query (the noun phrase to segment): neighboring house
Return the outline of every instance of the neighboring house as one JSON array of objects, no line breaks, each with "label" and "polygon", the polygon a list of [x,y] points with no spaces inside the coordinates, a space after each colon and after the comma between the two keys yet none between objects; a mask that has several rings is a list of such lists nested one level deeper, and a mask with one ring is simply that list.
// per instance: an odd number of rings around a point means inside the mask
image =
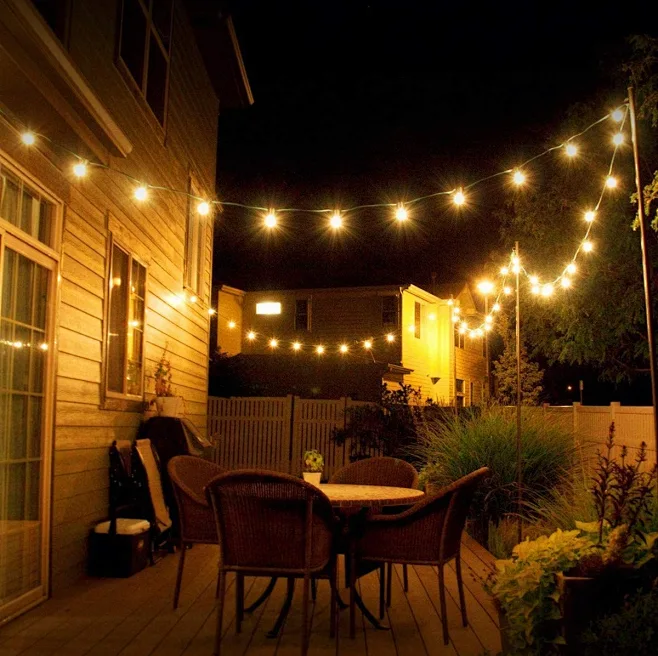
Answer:
[{"label": "neighboring house", "polygon": [[[218,346],[229,355],[242,354],[243,358],[253,355],[277,352],[279,362],[286,351],[292,362],[307,358],[309,363],[320,357],[333,360],[337,363],[370,361],[386,365],[382,380],[393,387],[403,383],[421,389],[422,398],[445,404],[469,405],[481,402],[486,389],[486,370],[482,337],[472,338],[459,333],[453,320],[453,307],[460,307],[461,317],[480,317],[467,284],[439,287],[436,295],[414,285],[245,292],[225,285],[218,292]],[[324,351],[318,355],[318,346]],[[296,352],[295,341],[300,345]]]},{"label": "neighboring house", "polygon": [[[87,536],[94,523],[108,516],[108,449],[114,439],[134,440],[146,401],[153,397],[151,374],[165,347],[172,365],[174,390],[185,399],[185,413],[203,433],[206,428],[208,352],[213,216],[196,213],[198,203],[183,195],[151,189],[146,200],[135,199],[136,182],[187,190],[201,197],[214,199],[219,95],[223,105],[240,104],[250,97],[231,23],[196,19],[196,4],[175,0],[46,1],[0,0],[0,623],[35,604],[84,571]],[[220,55],[229,73],[227,81],[209,73],[204,58],[216,65]],[[86,176],[73,175],[74,153],[89,161]],[[30,146],[21,139],[27,128],[45,135]],[[194,37],[204,24],[215,36]]]}]

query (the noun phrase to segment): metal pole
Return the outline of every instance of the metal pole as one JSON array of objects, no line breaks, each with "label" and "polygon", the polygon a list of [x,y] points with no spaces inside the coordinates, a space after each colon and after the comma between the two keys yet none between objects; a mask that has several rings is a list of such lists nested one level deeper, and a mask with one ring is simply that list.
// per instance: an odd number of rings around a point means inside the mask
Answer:
[{"label": "metal pole", "polygon": [[651,378],[654,432],[656,454],[658,458],[658,415],[657,411],[658,391],[658,382],[656,372],[656,368],[651,278],[653,272],[648,248],[646,219],[644,209],[644,202],[643,189],[641,181],[635,106],[635,95],[633,87],[628,88],[629,107],[637,193],[638,217],[640,228],[645,302],[648,346]]},{"label": "metal pole", "polygon": [[[486,329],[489,324],[485,324],[485,349],[486,369],[487,391],[487,402],[491,397],[491,377],[490,368],[489,345],[489,339],[488,335],[489,333]],[[488,315],[488,294],[485,294],[485,319]]]},{"label": "metal pole", "polygon": [[522,518],[521,514],[522,502],[522,491],[521,487],[522,481],[521,440],[521,350],[520,327],[520,295],[519,282],[520,268],[519,247],[518,240],[515,243],[515,271],[516,291],[516,318],[515,322],[516,354],[517,383],[516,398],[516,462],[517,492],[517,542],[522,542]]}]

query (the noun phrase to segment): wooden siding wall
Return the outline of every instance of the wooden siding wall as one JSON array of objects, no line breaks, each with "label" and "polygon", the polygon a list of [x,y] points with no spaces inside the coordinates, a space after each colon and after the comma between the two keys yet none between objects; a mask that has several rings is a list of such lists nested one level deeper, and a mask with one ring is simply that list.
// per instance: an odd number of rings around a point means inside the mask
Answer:
[{"label": "wooden siding wall", "polygon": [[[73,180],[40,154],[17,146],[17,135],[1,122],[3,149],[42,185],[63,201],[64,219],[61,254],[61,279],[58,317],[52,563],[54,588],[78,576],[83,570],[86,554],[86,538],[90,527],[107,516],[108,493],[107,450],[114,439],[133,439],[142,413],[104,409],[102,395],[104,315],[108,284],[106,273],[110,234],[148,266],[145,329],[145,371],[150,374],[166,346],[173,369],[173,383],[176,393],[184,397],[186,414],[204,434],[206,430],[209,321],[205,305],[210,299],[212,248],[212,220],[208,219],[204,249],[204,279],[197,306],[178,301],[183,289],[183,278],[187,201],[183,196],[152,191],[144,205],[133,200],[134,184],[114,173],[92,168],[84,180]],[[218,103],[203,65],[184,11],[176,2],[166,133],[158,127],[141,97],[137,97],[115,66],[116,2],[72,2],[70,55],[114,119],[132,142],[134,151],[126,158],[109,157],[110,165],[149,183],[186,189],[191,171],[206,195],[214,195]],[[85,147],[68,134],[72,150]],[[70,159],[61,159],[59,167],[70,166]],[[146,390],[153,390],[152,381],[145,379]]]},{"label": "wooden siding wall", "polygon": [[[456,366],[456,372],[455,379],[464,379],[464,401],[465,405],[478,405],[482,400],[482,387],[486,380],[486,363],[483,354],[483,338],[471,338],[466,334],[464,348],[455,348]],[[471,383],[473,383],[473,398],[471,398]]]},{"label": "wooden siding wall", "polygon": [[[217,313],[217,345],[225,352],[232,356],[242,352],[242,344],[244,332],[243,319],[243,312],[244,294],[238,290],[233,291],[231,290],[220,289],[218,293]],[[235,328],[229,328],[229,320],[235,322]]]}]

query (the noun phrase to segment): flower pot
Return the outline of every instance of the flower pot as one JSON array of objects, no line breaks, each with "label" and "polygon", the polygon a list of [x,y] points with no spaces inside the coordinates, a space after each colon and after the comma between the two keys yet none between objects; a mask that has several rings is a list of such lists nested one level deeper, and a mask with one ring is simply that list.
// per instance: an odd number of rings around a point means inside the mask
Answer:
[{"label": "flower pot", "polygon": [[320,485],[322,472],[303,472],[303,477],[305,481],[313,485],[318,486]]},{"label": "flower pot", "polygon": [[181,409],[182,397],[173,396],[169,397],[156,397],[156,406],[159,416],[170,417],[178,417]]}]

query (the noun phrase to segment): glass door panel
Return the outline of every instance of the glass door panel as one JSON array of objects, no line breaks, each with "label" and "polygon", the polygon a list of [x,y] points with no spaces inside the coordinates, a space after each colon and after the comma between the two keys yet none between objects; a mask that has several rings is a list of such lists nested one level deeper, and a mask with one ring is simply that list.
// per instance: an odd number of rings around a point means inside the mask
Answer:
[{"label": "glass door panel", "polygon": [[0,252],[0,273],[2,281],[0,288],[0,620],[23,599],[43,588],[44,579],[43,562],[44,510],[42,506],[44,479],[43,461],[45,426],[45,387],[48,349],[46,325],[50,270],[6,245]]}]

